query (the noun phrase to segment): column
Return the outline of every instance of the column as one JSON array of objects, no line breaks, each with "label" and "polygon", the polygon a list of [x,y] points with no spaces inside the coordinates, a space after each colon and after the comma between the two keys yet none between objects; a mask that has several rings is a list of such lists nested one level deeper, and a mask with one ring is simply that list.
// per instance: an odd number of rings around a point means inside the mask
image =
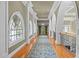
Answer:
[{"label": "column", "polygon": [[[7,51],[8,47],[8,32],[7,34],[8,31],[8,27],[7,29],[8,25],[7,27],[8,23],[7,12],[8,12],[7,7],[7,5],[8,7],[7,2],[0,2],[0,57],[6,57],[6,54],[8,58],[8,49]],[[7,32],[6,33],[6,31],[7,31]]]},{"label": "column", "polygon": [[76,57],[79,58],[79,5],[77,3],[76,8],[77,6],[77,10],[76,13],[77,11],[76,15],[77,14],[76,18],[77,16],[76,25]]},{"label": "column", "polygon": [[29,8],[30,8],[28,4],[27,9],[27,23],[26,21],[27,25],[27,33],[28,45],[30,43],[29,36],[30,35],[29,30]]}]

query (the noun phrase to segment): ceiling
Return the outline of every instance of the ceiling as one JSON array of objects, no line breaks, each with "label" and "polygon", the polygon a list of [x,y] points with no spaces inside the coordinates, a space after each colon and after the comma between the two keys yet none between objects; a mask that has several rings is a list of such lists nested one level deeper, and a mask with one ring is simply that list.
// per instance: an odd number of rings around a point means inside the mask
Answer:
[{"label": "ceiling", "polygon": [[48,18],[48,15],[51,8],[53,4],[53,1],[32,1],[34,11],[37,13],[37,17],[39,18],[43,18],[44,19]]}]

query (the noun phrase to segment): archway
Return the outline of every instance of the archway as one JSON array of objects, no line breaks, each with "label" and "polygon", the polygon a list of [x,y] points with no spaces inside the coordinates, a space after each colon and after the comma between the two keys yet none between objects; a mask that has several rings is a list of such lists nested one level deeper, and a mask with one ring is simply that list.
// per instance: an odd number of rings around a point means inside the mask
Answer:
[{"label": "archway", "polygon": [[[76,25],[77,25],[78,14],[77,14],[77,7],[75,2],[72,2],[72,1],[69,2],[69,1],[67,2],[66,0],[65,2],[61,2],[60,7],[59,6],[58,15],[57,15],[57,23],[56,23],[56,38],[57,40],[56,41],[57,44],[64,44],[65,45],[67,44],[68,46],[70,46],[70,48],[68,47],[70,49],[70,51],[76,54],[76,39],[78,38],[76,37],[77,35],[76,33],[77,33],[77,26]],[[75,39],[73,39],[73,37],[71,37],[71,34],[73,34],[74,33]],[[65,33],[62,33],[62,32],[65,32]],[[71,28],[69,29],[70,26]],[[67,41],[68,38],[69,40]],[[74,24],[72,25],[72,23]],[[72,31],[73,33],[71,33]],[[62,36],[62,34],[64,35]],[[65,36],[65,38],[63,36]],[[66,34],[66,37],[65,34]],[[70,34],[70,37],[69,34]],[[74,25],[74,27],[73,26]],[[69,23],[69,24],[68,24]],[[76,28],[75,28],[76,27]],[[73,28],[73,29],[72,28]],[[72,30],[71,30],[72,29]],[[67,33],[68,32],[68,33]],[[69,32],[70,32],[70,33]],[[68,34],[68,35],[67,35]],[[70,39],[71,39],[71,40]],[[72,40],[73,39],[73,40]],[[65,41],[66,40],[66,41]]]}]

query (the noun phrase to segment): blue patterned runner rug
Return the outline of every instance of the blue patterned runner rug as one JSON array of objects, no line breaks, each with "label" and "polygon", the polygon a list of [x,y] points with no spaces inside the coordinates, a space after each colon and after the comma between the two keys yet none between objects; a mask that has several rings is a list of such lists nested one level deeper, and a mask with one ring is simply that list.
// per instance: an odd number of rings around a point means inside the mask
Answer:
[{"label": "blue patterned runner rug", "polygon": [[56,58],[56,55],[49,42],[48,43],[48,39],[47,36],[43,35],[39,36],[38,40],[34,47],[32,49],[28,56],[28,58]]}]

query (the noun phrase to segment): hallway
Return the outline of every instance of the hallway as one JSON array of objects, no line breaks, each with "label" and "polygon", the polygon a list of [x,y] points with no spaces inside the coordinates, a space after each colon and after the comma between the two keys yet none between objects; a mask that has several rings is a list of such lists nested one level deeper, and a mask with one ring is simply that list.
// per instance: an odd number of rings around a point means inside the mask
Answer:
[{"label": "hallway", "polygon": [[0,33],[0,58],[8,57],[9,58],[74,58],[79,57],[79,1],[0,1]]},{"label": "hallway", "polygon": [[29,55],[28,54],[28,58],[56,58],[56,55],[54,51],[51,46],[51,44],[50,44],[46,35],[40,35],[38,39],[36,44],[35,45],[32,49]]}]

